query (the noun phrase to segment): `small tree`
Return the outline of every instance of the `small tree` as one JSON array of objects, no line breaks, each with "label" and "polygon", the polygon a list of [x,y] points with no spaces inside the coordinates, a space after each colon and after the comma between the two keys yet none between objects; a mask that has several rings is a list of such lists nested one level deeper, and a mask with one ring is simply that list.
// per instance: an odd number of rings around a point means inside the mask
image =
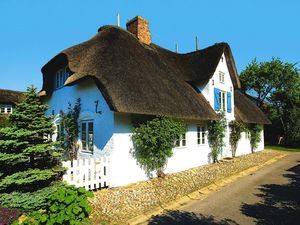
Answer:
[{"label": "small tree", "polygon": [[230,122],[229,125],[231,132],[230,130],[230,135],[229,139],[231,147],[232,155],[233,159],[235,157],[236,153],[237,146],[239,141],[241,138],[241,134],[244,130],[245,132],[245,128],[244,124],[235,120],[234,120]]},{"label": "small tree", "polygon": [[263,128],[262,125],[256,124],[250,124],[249,129],[248,127],[250,134],[250,139],[251,151],[253,154],[256,148],[257,148],[259,143],[261,140],[261,132]]},{"label": "small tree", "polygon": [[171,118],[167,117],[161,116],[148,121],[144,123],[133,129],[133,133],[132,138],[134,144],[134,148],[130,151],[137,161],[137,162],[145,171],[148,177],[152,177],[152,172],[156,171],[158,177],[162,177],[164,175],[163,171],[169,157],[173,155],[172,147],[174,149],[175,141],[179,136],[184,134],[186,130],[185,126],[181,122]]},{"label": "small tree", "polygon": [[81,105],[80,98],[78,98],[76,103],[75,104],[73,108],[70,102],[69,104],[68,111],[69,112],[65,113],[61,112],[61,118],[62,116],[61,125],[65,132],[63,136],[62,135],[63,146],[66,151],[67,159],[72,160],[77,159],[78,145],[77,146],[79,128],[78,124],[78,120],[81,108]]},{"label": "small tree", "polygon": [[218,115],[219,119],[217,120],[210,121],[209,120],[207,130],[208,128],[208,141],[210,146],[212,150],[211,154],[213,159],[213,163],[218,162],[218,155],[222,153],[222,149],[225,144],[224,141],[225,134],[227,121],[226,122],[225,114],[222,110]]},{"label": "small tree", "polygon": [[47,203],[47,199],[55,190],[53,186],[57,180],[59,180],[64,170],[61,166],[59,159],[61,153],[58,148],[54,148],[54,144],[49,137],[53,132],[54,128],[52,122],[52,118],[43,114],[47,110],[47,106],[42,104],[36,93],[36,88],[30,86],[27,90],[26,97],[24,101],[17,105],[10,117],[10,127],[0,129],[0,202],[3,207],[12,208],[16,208],[27,211],[38,209]]}]

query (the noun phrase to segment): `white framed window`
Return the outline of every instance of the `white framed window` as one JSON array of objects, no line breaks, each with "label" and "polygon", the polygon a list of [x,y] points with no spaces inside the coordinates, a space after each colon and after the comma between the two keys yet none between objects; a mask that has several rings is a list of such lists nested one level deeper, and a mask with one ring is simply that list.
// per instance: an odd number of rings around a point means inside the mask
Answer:
[{"label": "white framed window", "polygon": [[54,78],[55,82],[54,82],[55,84],[55,89],[59,89],[59,88],[63,87],[65,82],[69,76],[69,70],[67,66],[59,70],[55,73],[55,80]]},{"label": "white framed window", "polygon": [[186,133],[182,134],[184,135],[180,135],[180,137],[176,139],[175,144],[176,147],[182,147],[186,146]]},{"label": "white framed window", "polygon": [[81,137],[82,147],[82,151],[85,152],[93,153],[94,147],[94,122],[91,120],[87,121],[82,121],[81,126]]},{"label": "white framed window", "polygon": [[205,127],[201,125],[197,125],[197,143],[198,145],[202,145],[206,144],[205,135]]},{"label": "white framed window", "polygon": [[219,72],[219,82],[221,83],[225,83],[225,73],[220,71]]},{"label": "white framed window", "polygon": [[12,107],[12,105],[8,105],[0,104],[0,113],[5,114],[11,114],[13,110]]},{"label": "white framed window", "polygon": [[226,92],[222,91],[220,91],[219,94],[220,110],[226,111]]}]

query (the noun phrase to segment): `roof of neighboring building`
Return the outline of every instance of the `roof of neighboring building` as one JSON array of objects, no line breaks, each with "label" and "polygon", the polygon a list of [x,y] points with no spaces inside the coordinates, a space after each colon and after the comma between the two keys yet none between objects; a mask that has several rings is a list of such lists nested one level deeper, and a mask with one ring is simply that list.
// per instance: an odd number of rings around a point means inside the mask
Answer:
[{"label": "roof of neighboring building", "polygon": [[235,90],[234,95],[234,105],[235,103],[234,111],[236,120],[237,120],[241,121],[245,123],[266,124],[271,124],[270,120],[268,119],[264,113],[260,110],[258,106],[255,105],[255,103],[245,96],[241,91],[237,90]]},{"label": "roof of neighboring building", "polygon": [[0,103],[12,104],[16,104],[22,101],[24,97],[24,93],[22,92],[10,90],[2,89],[0,89]]}]

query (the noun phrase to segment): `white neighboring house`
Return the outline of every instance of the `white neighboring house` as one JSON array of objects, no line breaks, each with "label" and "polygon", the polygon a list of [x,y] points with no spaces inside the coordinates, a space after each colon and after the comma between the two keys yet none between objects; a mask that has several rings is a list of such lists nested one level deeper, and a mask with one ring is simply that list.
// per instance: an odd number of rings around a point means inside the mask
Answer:
[{"label": "white neighboring house", "polygon": [[12,90],[0,89],[0,115],[8,115],[12,114],[13,110],[13,109],[17,103],[21,102],[21,101],[24,97],[24,93],[22,92]]},{"label": "white neighboring house", "polygon": [[[59,111],[67,111],[68,103],[74,104],[79,97],[82,105],[79,121],[80,128],[79,139],[80,150],[78,158],[85,158],[103,156],[108,156],[110,160],[109,170],[110,182],[110,188],[148,179],[129,152],[133,147],[131,137],[133,124],[135,120],[150,118],[156,115],[165,115],[183,119],[187,127],[186,135],[178,142],[178,146],[174,148],[174,156],[169,159],[166,172],[172,173],[207,164],[212,162],[207,137],[206,121],[217,119],[217,111],[225,110],[228,122],[237,119],[245,123],[266,124],[270,122],[261,111],[244,95],[239,91],[240,84],[233,57],[229,45],[225,43],[219,43],[204,49],[185,54],[178,54],[162,48],[152,43],[148,23],[143,17],[138,16],[127,23],[127,30],[112,26],[101,27],[96,35],[89,40],[83,43],[64,50],[53,58],[42,68],[43,78],[43,88],[40,94],[44,102],[50,106],[46,114],[55,116],[54,122],[59,125]],[[249,140],[244,133],[237,149],[237,155],[251,153]],[[223,150],[222,157],[231,156],[229,141],[229,129],[227,129],[226,146]],[[265,148],[263,138],[257,150]]]}]

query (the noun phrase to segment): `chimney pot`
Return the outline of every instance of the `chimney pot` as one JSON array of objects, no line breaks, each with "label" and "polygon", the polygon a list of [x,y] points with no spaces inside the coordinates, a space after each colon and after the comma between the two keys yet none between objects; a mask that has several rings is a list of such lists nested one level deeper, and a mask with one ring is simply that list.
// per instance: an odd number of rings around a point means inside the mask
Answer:
[{"label": "chimney pot", "polygon": [[149,30],[149,24],[147,20],[140,16],[136,16],[136,17],[127,22],[126,26],[128,31],[135,35],[138,39],[139,41],[148,45],[152,44],[151,43],[151,34]]}]

